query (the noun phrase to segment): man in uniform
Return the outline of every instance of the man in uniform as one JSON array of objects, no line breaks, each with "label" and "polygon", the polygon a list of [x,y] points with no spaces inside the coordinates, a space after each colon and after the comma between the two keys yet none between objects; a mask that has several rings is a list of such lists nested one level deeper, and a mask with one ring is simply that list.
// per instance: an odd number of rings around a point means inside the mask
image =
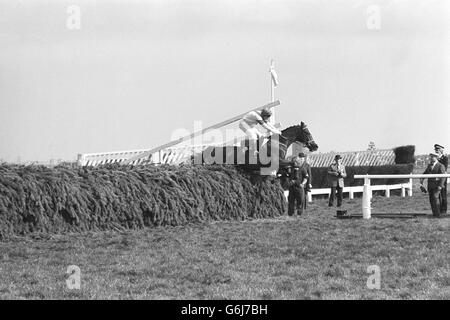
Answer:
[{"label": "man in uniform", "polygon": [[295,209],[297,209],[297,215],[302,215],[304,211],[304,203],[306,200],[305,192],[305,188],[308,178],[308,174],[305,168],[302,166],[305,159],[304,157],[295,157],[293,161],[294,165],[289,177],[289,184],[288,207],[288,215],[292,217],[295,213]]},{"label": "man in uniform", "polygon": [[[427,185],[427,190],[429,195],[429,199],[433,215],[433,216],[438,217],[441,215],[441,198],[440,194],[445,182],[446,178],[428,178]],[[429,153],[430,162],[423,174],[445,174],[445,166],[438,161],[439,154],[435,153]],[[424,178],[420,179],[421,188],[423,188],[423,184]]]},{"label": "man in uniform", "polygon": [[[440,163],[444,165],[445,171],[447,171],[448,167],[448,158],[444,153],[444,148],[442,145],[436,144],[434,145],[435,153],[439,155],[438,160]],[[442,189],[440,195],[441,200],[440,213],[442,214],[446,214],[447,212],[447,179],[445,179],[443,188]]]}]

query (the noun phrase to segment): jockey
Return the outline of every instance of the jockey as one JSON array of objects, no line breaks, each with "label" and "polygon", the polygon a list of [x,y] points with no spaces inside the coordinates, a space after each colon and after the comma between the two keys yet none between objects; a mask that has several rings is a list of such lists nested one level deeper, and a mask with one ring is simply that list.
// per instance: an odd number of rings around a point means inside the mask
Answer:
[{"label": "jockey", "polygon": [[280,131],[271,124],[268,121],[272,114],[270,110],[266,109],[261,110],[263,111],[252,111],[246,114],[240,122],[239,127],[247,136],[249,140],[256,141],[261,135],[261,134],[256,127],[258,124],[262,126],[267,130],[273,133],[282,135]]}]

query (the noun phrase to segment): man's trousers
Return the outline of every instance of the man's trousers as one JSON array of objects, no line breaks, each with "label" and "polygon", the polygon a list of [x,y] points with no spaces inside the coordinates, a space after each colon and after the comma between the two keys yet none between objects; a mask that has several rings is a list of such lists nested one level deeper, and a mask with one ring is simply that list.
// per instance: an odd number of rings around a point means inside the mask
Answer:
[{"label": "man's trousers", "polygon": [[342,205],[343,193],[343,188],[338,186],[332,186],[331,189],[331,191],[329,199],[329,206],[333,206],[334,205],[334,201],[336,195],[337,197],[337,207],[339,207]]},{"label": "man's trousers", "polygon": [[440,206],[440,213],[442,214],[446,214],[447,212],[447,183],[445,183],[443,188],[441,189],[440,196],[441,203]]},{"label": "man's trousers", "polygon": [[293,186],[289,189],[288,202],[288,215],[290,216],[294,215],[295,211],[296,208],[297,210],[297,214],[300,215],[304,212],[304,209],[306,200],[305,189],[302,187],[297,186]]},{"label": "man's trousers", "polygon": [[434,216],[440,216],[441,212],[441,197],[440,190],[436,188],[430,188],[428,189],[429,199],[433,215]]}]

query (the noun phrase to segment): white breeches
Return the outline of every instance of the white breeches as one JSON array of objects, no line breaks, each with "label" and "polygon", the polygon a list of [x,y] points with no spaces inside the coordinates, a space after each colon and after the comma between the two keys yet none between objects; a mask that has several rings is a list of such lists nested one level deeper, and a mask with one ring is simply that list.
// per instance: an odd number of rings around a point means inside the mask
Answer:
[{"label": "white breeches", "polygon": [[241,121],[239,125],[239,127],[247,136],[250,140],[258,140],[258,138],[260,135],[259,131],[255,127],[251,127],[247,122],[243,121]]}]

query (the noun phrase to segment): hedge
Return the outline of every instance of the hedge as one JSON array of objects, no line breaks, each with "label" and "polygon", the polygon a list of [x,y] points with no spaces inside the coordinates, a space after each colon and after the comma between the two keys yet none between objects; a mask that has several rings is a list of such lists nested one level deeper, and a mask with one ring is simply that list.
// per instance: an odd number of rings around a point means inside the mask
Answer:
[{"label": "hedge", "polygon": [[215,220],[240,220],[251,218],[273,217],[285,213],[286,205],[283,191],[277,180],[265,177],[253,178],[231,166],[148,166],[134,167],[115,165],[91,168],[76,168],[8,165],[2,164],[0,168],[0,240],[15,235],[26,235],[34,232],[53,233],[105,230],[118,230],[170,225],[176,226],[188,223]]},{"label": "hedge", "polygon": [[395,154],[395,163],[398,164],[404,164],[415,163],[415,155],[414,157],[415,150],[415,146],[413,145],[409,145],[405,146],[400,146],[393,149],[393,150]]}]

